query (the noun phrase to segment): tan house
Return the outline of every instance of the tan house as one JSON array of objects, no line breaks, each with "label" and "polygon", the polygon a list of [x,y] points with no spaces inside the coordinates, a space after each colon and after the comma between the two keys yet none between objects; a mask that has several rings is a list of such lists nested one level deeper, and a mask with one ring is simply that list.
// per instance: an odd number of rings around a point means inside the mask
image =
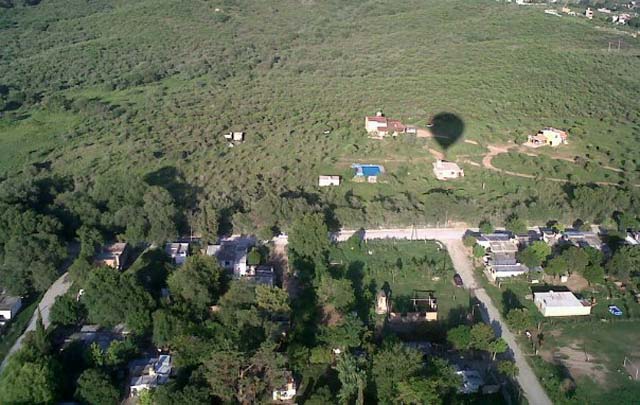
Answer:
[{"label": "tan house", "polygon": [[126,243],[114,243],[103,246],[101,250],[94,258],[94,264],[98,266],[106,266],[121,270],[123,269],[128,258],[129,250],[129,245]]},{"label": "tan house", "polygon": [[319,178],[318,183],[319,187],[338,186],[340,185],[340,176],[328,175],[320,175]]},{"label": "tan house", "polygon": [[568,136],[566,132],[561,130],[556,129],[551,127],[547,127],[542,129],[534,135],[528,135],[528,146],[537,147],[544,146],[548,146],[555,147],[567,143]]},{"label": "tan house", "polygon": [[464,177],[464,171],[456,163],[442,160],[437,160],[433,165],[433,170],[435,175],[438,180],[444,180],[453,179],[457,178]]}]

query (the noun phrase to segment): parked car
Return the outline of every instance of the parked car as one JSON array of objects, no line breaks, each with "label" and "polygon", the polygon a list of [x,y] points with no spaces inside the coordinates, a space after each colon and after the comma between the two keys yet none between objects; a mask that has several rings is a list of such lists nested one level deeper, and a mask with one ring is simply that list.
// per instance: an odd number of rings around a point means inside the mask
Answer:
[{"label": "parked car", "polygon": [[609,311],[612,315],[617,316],[622,316],[623,313],[620,308],[615,305],[610,305],[608,308]]},{"label": "parked car", "polygon": [[461,287],[463,286],[463,281],[460,275],[459,274],[455,274],[453,278],[453,280],[456,286]]}]

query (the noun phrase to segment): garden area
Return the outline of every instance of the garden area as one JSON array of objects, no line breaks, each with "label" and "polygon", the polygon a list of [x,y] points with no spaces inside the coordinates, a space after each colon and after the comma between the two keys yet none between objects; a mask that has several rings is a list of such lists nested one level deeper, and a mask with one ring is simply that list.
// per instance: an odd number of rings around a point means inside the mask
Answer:
[{"label": "garden area", "polygon": [[360,248],[349,242],[339,243],[331,253],[331,259],[335,267],[351,273],[357,273],[361,276],[362,284],[368,287],[373,295],[383,288],[391,290],[392,302],[405,312],[410,304],[409,300],[421,292],[432,291],[438,302],[438,320],[458,322],[461,310],[466,311],[470,307],[469,295],[465,289],[456,287],[453,281],[454,272],[451,261],[446,250],[433,241],[377,240],[363,241]]},{"label": "garden area", "polygon": [[[640,307],[630,290],[621,290],[613,281],[589,286],[576,294],[583,298],[596,300],[590,316],[555,318],[544,318],[533,303],[532,292],[541,284],[531,284],[527,278],[504,279],[498,286],[488,282],[481,269],[477,269],[477,278],[501,311],[517,338],[522,349],[529,355],[528,359],[536,374],[554,402],[558,404],[598,404],[610,401],[629,403],[640,394],[640,381],[632,381],[622,365],[625,356],[637,362],[640,353],[635,349],[640,331]],[[615,305],[622,310],[622,316],[616,316],[609,312],[609,305]],[[531,331],[532,338],[525,337],[525,329]],[[550,285],[562,285],[558,282]]]}]

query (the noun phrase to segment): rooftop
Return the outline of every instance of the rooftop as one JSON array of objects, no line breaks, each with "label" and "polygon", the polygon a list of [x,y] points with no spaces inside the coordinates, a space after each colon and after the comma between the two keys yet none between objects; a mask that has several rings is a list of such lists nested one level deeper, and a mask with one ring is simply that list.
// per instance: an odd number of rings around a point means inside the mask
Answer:
[{"label": "rooftop", "polygon": [[571,307],[582,306],[581,302],[572,292],[568,291],[560,291],[558,292],[551,290],[547,292],[534,292],[534,300],[542,300],[546,306],[553,307]]},{"label": "rooftop", "polygon": [[460,171],[461,169],[457,163],[448,161],[441,160],[437,160],[434,164],[434,168],[438,170],[455,171]]},{"label": "rooftop", "polygon": [[7,295],[3,293],[4,294],[0,294],[0,310],[8,310],[12,308],[21,298],[20,297]]},{"label": "rooftop", "polygon": [[188,254],[189,244],[190,243],[167,243],[165,246],[165,250],[167,254],[173,257],[181,255],[185,255]]}]

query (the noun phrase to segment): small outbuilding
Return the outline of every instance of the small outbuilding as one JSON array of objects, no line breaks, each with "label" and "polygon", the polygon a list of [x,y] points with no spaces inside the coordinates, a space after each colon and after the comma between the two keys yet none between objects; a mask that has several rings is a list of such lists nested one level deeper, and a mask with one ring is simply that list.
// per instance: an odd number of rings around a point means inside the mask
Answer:
[{"label": "small outbuilding", "polygon": [[245,137],[245,133],[243,132],[230,132],[225,134],[224,133],[224,138],[230,141],[237,142],[243,142]]},{"label": "small outbuilding", "polygon": [[441,160],[437,160],[433,165],[433,170],[435,175],[438,180],[444,180],[453,179],[457,178],[464,177],[464,172],[457,163]]},{"label": "small outbuilding", "polygon": [[318,183],[319,187],[338,186],[339,186],[341,180],[340,176],[330,175],[320,175],[319,178]]}]

